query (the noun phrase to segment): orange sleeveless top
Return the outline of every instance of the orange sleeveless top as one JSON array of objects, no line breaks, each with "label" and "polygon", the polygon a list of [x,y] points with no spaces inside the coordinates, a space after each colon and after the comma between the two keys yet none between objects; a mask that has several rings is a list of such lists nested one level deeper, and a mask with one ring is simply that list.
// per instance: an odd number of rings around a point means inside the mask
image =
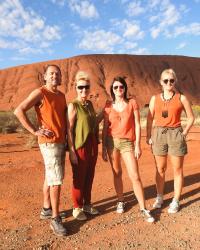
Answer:
[{"label": "orange sleeveless top", "polygon": [[119,138],[130,139],[131,141],[135,141],[135,128],[134,111],[139,109],[136,101],[134,99],[130,99],[127,105],[124,109],[123,111],[119,112],[114,109],[113,110],[112,103],[107,103],[104,111],[104,115],[106,119],[108,119],[109,124],[108,128],[107,135],[115,138]]},{"label": "orange sleeveless top", "polygon": [[65,95],[59,91],[56,93],[50,91],[44,87],[40,88],[43,96],[41,105],[36,105],[35,108],[39,125],[40,127],[42,126],[54,132],[54,136],[50,138],[38,136],[38,142],[39,144],[46,143],[65,143],[66,141],[67,125],[67,118],[66,114],[67,108],[66,102]]},{"label": "orange sleeveless top", "polygon": [[[175,93],[175,94],[172,99],[168,101],[164,101],[161,96],[161,94],[156,95],[155,98],[155,113],[154,118],[155,122],[155,126],[168,127],[177,127],[181,126],[181,122],[180,117],[181,117],[181,113],[183,110],[183,106],[180,99],[181,95],[179,93]],[[162,115],[163,111],[168,113],[168,116],[164,118]]]}]

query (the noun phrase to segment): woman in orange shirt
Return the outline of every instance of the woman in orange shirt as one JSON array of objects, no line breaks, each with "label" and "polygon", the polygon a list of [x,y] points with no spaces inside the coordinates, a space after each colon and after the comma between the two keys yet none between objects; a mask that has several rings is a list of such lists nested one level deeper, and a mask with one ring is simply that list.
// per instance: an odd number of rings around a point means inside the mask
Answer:
[{"label": "woman in orange shirt", "polygon": [[114,78],[110,87],[110,93],[113,100],[112,102],[106,104],[104,115],[104,124],[102,136],[103,144],[102,155],[106,162],[108,157],[112,168],[114,179],[114,184],[118,199],[117,208],[117,213],[123,213],[125,208],[123,193],[122,170],[120,160],[121,156],[122,157],[126,166],[129,176],[133,185],[134,192],[139,203],[140,209],[142,214],[147,222],[154,222],[154,219],[151,214],[149,210],[146,209],[145,205],[145,201],[143,189],[138,169],[138,163],[137,161],[141,155],[140,139],[141,139],[139,110],[138,106],[135,100],[127,98],[127,85],[125,79],[121,77]]},{"label": "woman in orange shirt", "polygon": [[[169,206],[168,213],[175,213],[179,211],[179,201],[183,184],[183,166],[184,156],[187,152],[187,147],[185,139],[194,121],[194,116],[189,102],[185,96],[176,91],[175,87],[177,80],[174,70],[170,69],[166,69],[161,74],[160,83],[163,89],[162,93],[152,97],[149,106],[149,112],[147,122],[147,143],[152,145],[152,150],[155,158],[156,166],[156,180],[157,196],[154,204],[153,205],[154,208],[161,208],[163,203],[163,199],[165,176],[165,172],[167,168],[167,155],[170,155],[170,159],[173,167],[174,175],[174,197]],[[187,126],[183,130],[181,126],[181,114],[184,109],[188,119]],[[151,135],[153,119],[155,124],[153,135]]]}]

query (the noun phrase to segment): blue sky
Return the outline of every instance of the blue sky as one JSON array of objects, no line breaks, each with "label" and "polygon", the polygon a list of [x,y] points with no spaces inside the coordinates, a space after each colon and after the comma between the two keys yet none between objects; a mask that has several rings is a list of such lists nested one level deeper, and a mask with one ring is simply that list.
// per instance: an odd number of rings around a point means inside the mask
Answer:
[{"label": "blue sky", "polygon": [[200,0],[184,0],[180,1],[168,0],[92,0],[4,0],[0,0],[0,69],[4,68],[24,64],[50,60],[66,58],[78,55],[87,54],[131,54],[154,55],[180,55],[200,57]]}]

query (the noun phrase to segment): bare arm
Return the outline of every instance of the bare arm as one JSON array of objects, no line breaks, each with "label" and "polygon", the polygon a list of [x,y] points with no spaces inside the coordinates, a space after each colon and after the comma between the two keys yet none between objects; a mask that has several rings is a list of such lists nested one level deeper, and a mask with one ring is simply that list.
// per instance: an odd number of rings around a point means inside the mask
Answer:
[{"label": "bare arm", "polygon": [[135,155],[136,159],[140,159],[139,158],[141,155],[141,132],[140,117],[139,111],[138,109],[134,111],[135,123],[135,134],[136,138],[135,143]]},{"label": "bare arm", "polygon": [[190,104],[187,98],[183,95],[181,95],[181,101],[184,107],[187,118],[187,124],[185,128],[184,127],[183,135],[186,136],[187,136],[188,133],[194,122],[194,115]]},{"label": "bare arm", "polygon": [[146,139],[147,144],[150,144],[151,133],[152,129],[152,125],[154,117],[155,109],[155,96],[152,96],[152,97],[149,104],[149,110],[147,118],[147,122],[146,133],[147,134]]},{"label": "bare arm", "polygon": [[102,136],[102,157],[104,161],[107,161],[107,157],[106,142],[107,133],[108,125],[108,121],[107,117],[104,117],[103,125]]},{"label": "bare arm", "polygon": [[40,104],[42,99],[42,94],[40,90],[38,89],[37,89],[30,93],[30,95],[15,109],[14,113],[17,117],[23,126],[32,134],[38,136],[42,136],[51,137],[53,136],[53,132],[47,129],[43,128],[36,129],[29,119],[26,113],[27,111],[37,104]]},{"label": "bare arm", "polygon": [[73,132],[76,119],[76,110],[73,104],[71,103],[69,103],[68,108],[68,112],[67,127],[68,143],[69,149],[70,159],[72,163],[77,164],[78,162],[77,157],[75,153],[74,137]]}]

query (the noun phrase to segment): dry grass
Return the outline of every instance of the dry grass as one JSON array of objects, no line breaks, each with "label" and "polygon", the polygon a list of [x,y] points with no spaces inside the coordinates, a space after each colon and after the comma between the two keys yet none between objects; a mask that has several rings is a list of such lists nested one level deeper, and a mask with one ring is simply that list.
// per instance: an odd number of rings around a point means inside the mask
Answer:
[{"label": "dry grass", "polygon": [[[1,111],[0,112],[0,133],[5,133],[3,134],[19,132],[20,133],[25,133],[27,132],[21,124],[13,113],[13,111],[7,111],[9,112]],[[33,109],[32,109],[28,111],[27,114],[31,122],[35,125],[36,125],[36,118],[35,113]]]}]

